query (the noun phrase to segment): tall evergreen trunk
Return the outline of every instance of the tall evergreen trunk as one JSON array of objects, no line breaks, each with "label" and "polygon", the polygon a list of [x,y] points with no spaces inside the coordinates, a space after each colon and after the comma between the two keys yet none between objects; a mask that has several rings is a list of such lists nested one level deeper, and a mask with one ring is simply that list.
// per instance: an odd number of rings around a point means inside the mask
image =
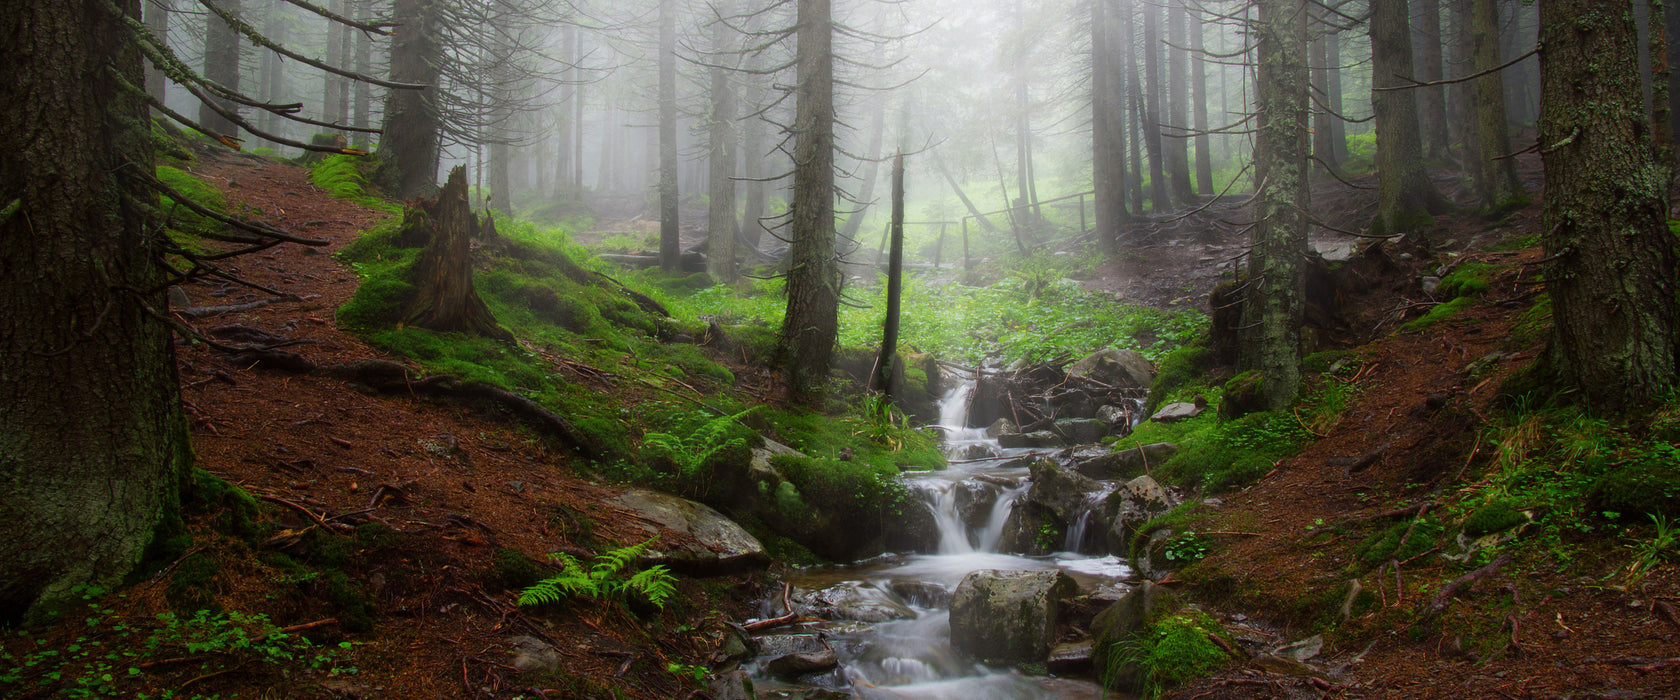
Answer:
[{"label": "tall evergreen trunk", "polygon": [[[1498,211],[1527,203],[1527,197],[1515,170],[1515,159],[1506,157],[1510,153],[1504,88],[1502,78],[1497,74],[1476,78],[1473,85],[1476,145],[1473,179],[1486,211]],[[1491,71],[1501,63],[1498,38],[1499,18],[1496,0],[1472,0],[1471,28],[1476,72]]]},{"label": "tall evergreen trunk", "polygon": [[[572,131],[578,126],[572,115],[574,102],[577,98],[577,70],[574,64],[562,69],[560,91],[560,104],[556,117],[556,131],[555,186],[553,192],[554,198],[563,199],[572,194],[573,170],[581,165],[581,154],[572,149]],[[562,60],[571,64],[573,49],[577,39],[575,27],[569,24],[562,30],[560,52]]]},{"label": "tall evergreen trunk", "polygon": [[1160,9],[1154,2],[1146,2],[1142,8],[1144,19],[1144,33],[1143,48],[1145,80],[1147,86],[1143,116],[1143,135],[1150,162],[1151,184],[1150,194],[1152,209],[1158,213],[1172,208],[1165,157],[1161,123],[1162,108],[1161,101],[1165,93],[1159,64],[1162,47],[1160,27]]},{"label": "tall evergreen trunk", "polygon": [[873,380],[873,387],[890,400],[900,392],[895,381],[901,374],[895,370],[898,363],[897,348],[899,340],[902,286],[904,235],[904,161],[902,153],[894,156],[891,177],[891,216],[889,226],[891,241],[888,272],[887,306],[884,319],[883,338]]},{"label": "tall evergreen trunk", "polygon": [[1642,102],[1636,30],[1629,2],[1607,3],[1600,0],[1548,0],[1540,5],[1542,96],[1540,130],[1546,182],[1541,231],[1547,259],[1544,272],[1553,306],[1557,346],[1563,358],[1560,368],[1591,407],[1608,413],[1626,410],[1662,396],[1676,382],[1676,244],[1666,225],[1673,162],[1672,145],[1656,142]]},{"label": "tall evergreen trunk", "polygon": [[1680,64],[1680,7],[1670,7],[1665,4],[1663,21],[1666,41],[1664,54],[1666,58],[1667,73],[1666,90],[1670,129],[1670,134],[1680,134],[1680,70],[1675,70]]},{"label": "tall evergreen trunk", "polygon": [[[574,159],[572,188],[581,195],[583,190],[584,134],[585,124],[584,120],[585,86],[578,84],[573,87],[572,95],[573,115],[572,143],[571,150]],[[571,28],[574,32],[572,61],[574,66],[582,62],[584,55],[581,37],[576,35],[575,28]]]},{"label": "tall evergreen trunk", "polygon": [[[342,110],[340,84],[344,82],[343,78],[335,73],[323,72],[321,121],[336,122]],[[341,39],[350,28],[346,27],[335,21],[323,18],[326,26],[326,48],[325,63],[335,67],[342,67],[344,63]],[[337,3],[326,3],[331,10],[342,13],[348,3],[341,0]]]},{"label": "tall evergreen trunk", "polygon": [[[169,45],[169,28],[173,5],[173,0],[143,0],[141,4],[146,28],[151,35],[165,46]],[[166,93],[167,79],[162,71],[148,61],[145,64],[145,87],[147,94],[160,102],[165,101]]]},{"label": "tall evergreen trunk", "polygon": [[765,121],[755,116],[744,125],[742,139],[742,176],[745,180],[742,224],[745,240],[756,250],[760,247],[764,224],[763,219],[766,211],[767,183],[762,181],[768,172],[763,163],[767,156],[765,142],[766,136]]},{"label": "tall evergreen trunk", "polygon": [[[369,128],[371,107],[373,102],[373,85],[365,81],[357,80],[354,85],[354,105],[351,125],[358,128]],[[373,75],[372,49],[372,39],[366,32],[355,32],[355,70],[364,75]],[[374,19],[373,7],[363,7],[358,17],[361,21],[370,22]],[[360,143],[364,143],[369,136],[363,132],[356,136]]]},{"label": "tall evergreen trunk", "polygon": [[[205,13],[206,28],[202,75],[209,80],[234,91],[238,91],[241,78],[239,37],[238,33],[218,16]],[[215,133],[232,136],[238,135],[238,127],[230,120],[218,113],[208,104],[200,104],[198,123]],[[224,110],[237,113],[240,106],[223,98],[212,98],[214,102]],[[221,0],[220,5],[229,12],[238,14],[240,10],[240,0]]]},{"label": "tall evergreen trunk", "polygon": [[[285,95],[283,66],[280,61],[281,57],[271,51],[262,51],[259,65],[259,88],[256,95],[265,102],[273,103],[280,102]],[[286,40],[286,19],[280,12],[269,12],[266,17],[263,27],[264,35],[282,45]],[[284,120],[279,116],[266,110],[258,112],[256,122],[257,126],[267,133],[283,136]],[[150,4],[142,0],[143,4],[150,8]]]},{"label": "tall evergreen trunk", "polygon": [[[1338,115],[1347,114],[1344,108],[1341,63],[1341,46],[1340,31],[1332,27],[1325,38],[1326,43],[1328,80],[1326,85],[1329,108]],[[1333,162],[1339,165],[1347,162],[1350,157],[1347,144],[1346,122],[1339,116],[1330,120]]]},{"label": "tall evergreen trunk", "polygon": [[874,110],[871,126],[871,141],[863,156],[869,160],[859,164],[864,179],[856,197],[855,210],[848,215],[841,231],[841,238],[845,246],[849,249],[858,245],[857,237],[873,200],[880,167],[879,161],[882,153],[885,131],[884,117],[885,108]]},{"label": "tall evergreen trunk", "polygon": [[1127,135],[1129,166],[1127,170],[1129,175],[1124,186],[1130,198],[1132,212],[1142,215],[1144,195],[1142,184],[1144,173],[1142,162],[1142,134],[1141,127],[1143,111],[1141,89],[1139,85],[1138,63],[1135,51],[1135,9],[1132,0],[1120,0],[1118,21],[1122,80],[1121,95],[1130,107],[1121,113],[1120,118]]},{"label": "tall evergreen trunk", "polygon": [[1433,215],[1450,210],[1450,204],[1439,192],[1429,177],[1420,140],[1415,89],[1383,89],[1409,86],[1405,76],[1411,76],[1412,62],[1407,0],[1372,0],[1369,24],[1372,47],[1372,99],[1377,131],[1378,213],[1372,229],[1380,235],[1421,232],[1428,230],[1433,224]]},{"label": "tall evergreen trunk", "polygon": [[[1194,201],[1196,193],[1191,179],[1189,153],[1190,140],[1184,132],[1189,123],[1189,78],[1186,52],[1179,48],[1167,48],[1168,66],[1168,118],[1176,133],[1174,137],[1165,139],[1163,144],[1166,149],[1173,197],[1178,201]],[[1186,46],[1188,10],[1182,2],[1174,0],[1167,5],[1169,42],[1174,47]]]},{"label": "tall evergreen trunk", "polygon": [[[1474,101],[1474,81],[1454,83],[1448,86],[1448,104],[1453,142],[1461,148],[1464,173],[1476,178],[1480,172],[1476,164],[1478,153]],[[1450,26],[1449,58],[1447,62],[1453,76],[1465,76],[1477,72],[1474,39],[1471,29],[1471,0],[1447,0]]]},{"label": "tall evergreen trunk", "polygon": [[1125,199],[1125,163],[1124,116],[1121,91],[1122,80],[1116,45],[1117,19],[1112,0],[1093,0],[1091,25],[1092,65],[1093,200],[1096,237],[1110,255],[1119,254],[1120,227],[1128,215]]},{"label": "tall evergreen trunk", "polygon": [[1257,370],[1262,373],[1261,388],[1267,410],[1283,410],[1293,403],[1301,388],[1301,346],[1299,333],[1304,313],[1307,220],[1305,212],[1310,209],[1308,182],[1309,71],[1307,41],[1308,12],[1305,0],[1256,0],[1258,14],[1257,119],[1253,162],[1257,187],[1254,209],[1256,220],[1244,296],[1239,365],[1246,370]]},{"label": "tall evergreen trunk", "polygon": [[1196,186],[1203,194],[1214,195],[1211,141],[1207,108],[1207,85],[1204,49],[1204,27],[1200,22],[1190,21],[1189,26],[1189,46],[1194,54],[1192,68],[1192,108],[1195,131],[1195,158]]},{"label": "tall evergreen trunk", "polygon": [[[143,84],[142,61],[125,23],[96,2],[13,0],[0,17],[0,60],[8,78],[0,83],[0,216],[0,326],[0,485],[0,621],[9,625],[30,612],[43,613],[58,602],[78,600],[81,585],[112,589],[146,556],[169,559],[180,553],[172,538],[184,532],[179,516],[180,496],[192,459],[168,327],[147,310],[163,312],[162,228],[137,203],[157,200],[136,177],[154,168],[146,104],[119,86],[111,71],[134,85]],[[117,0],[116,5],[131,21],[140,21],[140,0]]]},{"label": "tall evergreen trunk", "polygon": [[383,134],[375,180],[395,196],[405,199],[426,195],[435,191],[442,129],[442,118],[438,104],[440,69],[446,59],[440,39],[440,0],[396,0],[392,20],[398,24],[391,44],[391,81],[428,86],[423,90],[388,90],[384,117]]},{"label": "tall evergreen trunk", "polygon": [[822,404],[838,332],[838,311],[841,277],[835,250],[833,52],[832,43],[831,0],[797,0],[797,48],[796,111],[794,125],[794,187],[790,225],[790,257],[786,288],[788,303],[779,340],[788,371],[790,401],[805,405]]},{"label": "tall evergreen trunk", "polygon": [[[718,283],[733,283],[736,277],[735,240],[737,236],[735,167],[738,144],[735,127],[736,98],[727,67],[722,64],[729,54],[731,41],[728,24],[718,19],[712,26],[712,61],[719,64],[711,69],[711,87],[712,109],[709,134],[708,274]],[[730,0],[724,0],[715,7],[719,17],[729,17],[734,13]]]},{"label": "tall evergreen trunk", "polygon": [[678,182],[676,80],[675,62],[676,58],[675,14],[676,9],[674,0],[661,0],[659,7],[659,29],[660,43],[658,61],[659,83],[658,88],[659,110],[658,141],[658,190],[661,228],[659,261],[662,270],[669,272],[678,270],[680,266],[680,244]]},{"label": "tall evergreen trunk", "polygon": [[[1415,79],[1422,82],[1434,82],[1443,79],[1443,39],[1440,0],[1416,0],[1413,28],[1415,70]],[[1437,162],[1447,159],[1450,141],[1444,85],[1416,89],[1422,133],[1423,153],[1428,161]]]},{"label": "tall evergreen trunk", "polygon": [[[1329,109],[1314,108],[1312,112],[1313,133],[1311,138],[1313,154],[1319,162],[1319,174],[1339,173],[1340,165],[1335,159],[1331,122],[1338,119]],[[1328,64],[1328,39],[1321,34],[1309,43],[1309,74],[1312,92],[1321,94],[1321,100],[1324,105],[1329,105],[1328,94],[1329,75]]]}]

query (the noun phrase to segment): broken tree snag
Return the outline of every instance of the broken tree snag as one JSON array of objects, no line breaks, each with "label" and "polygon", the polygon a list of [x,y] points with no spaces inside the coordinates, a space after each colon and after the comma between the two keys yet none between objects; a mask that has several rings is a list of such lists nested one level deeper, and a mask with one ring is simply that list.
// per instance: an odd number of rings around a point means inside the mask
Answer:
[{"label": "broken tree snag", "polygon": [[468,203],[464,167],[457,166],[451,173],[448,182],[433,203],[421,202],[433,229],[429,242],[412,269],[411,280],[416,289],[404,314],[405,321],[411,325],[437,331],[468,333],[512,341],[512,335],[501,328],[473,286],[470,244],[479,223]]}]

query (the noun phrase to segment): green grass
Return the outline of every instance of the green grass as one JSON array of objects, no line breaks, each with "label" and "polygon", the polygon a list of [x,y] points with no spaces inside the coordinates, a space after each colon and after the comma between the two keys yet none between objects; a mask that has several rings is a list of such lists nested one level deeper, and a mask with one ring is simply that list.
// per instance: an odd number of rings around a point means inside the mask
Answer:
[{"label": "green grass", "polygon": [[1477,300],[1472,296],[1462,296],[1432,307],[1428,313],[1401,326],[1401,331],[1408,332],[1426,329],[1453,317],[1465,309],[1475,304]]},{"label": "green grass", "polygon": [[369,193],[365,170],[371,162],[365,157],[340,154],[331,154],[309,165],[311,182],[329,193],[333,197],[354,202],[360,205],[393,214],[401,213],[401,207]]}]

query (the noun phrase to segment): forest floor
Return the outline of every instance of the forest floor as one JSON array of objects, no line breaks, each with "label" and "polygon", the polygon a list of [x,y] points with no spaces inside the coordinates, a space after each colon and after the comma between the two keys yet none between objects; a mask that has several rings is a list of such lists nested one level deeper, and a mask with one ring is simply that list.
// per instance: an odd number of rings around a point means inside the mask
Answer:
[{"label": "forest floor", "polygon": [[[146,687],[229,697],[298,698],[574,697],[701,698],[688,671],[715,651],[727,622],[746,620],[772,584],[765,575],[680,580],[680,593],[664,611],[573,604],[557,615],[520,611],[507,584],[519,560],[557,551],[593,556],[607,543],[643,541],[647,523],[607,502],[625,488],[591,482],[579,464],[490,406],[376,394],[337,379],[265,369],[203,346],[180,346],[179,373],[199,467],[266,501],[286,529],[264,545],[251,545],[204,519],[192,523],[199,544],[159,576],[101,604],[129,616],[154,616],[190,599],[214,608],[265,613],[277,626],[302,628],[321,644],[352,643],[332,665],[356,672],[283,674],[270,665],[219,663],[214,654],[188,654],[144,668]],[[1534,299],[1537,249],[1490,250],[1492,244],[1538,233],[1537,205],[1493,225],[1472,217],[1441,217],[1436,248],[1499,266],[1488,302],[1420,332],[1387,334],[1418,303],[1417,278],[1434,265],[1422,251],[1376,276],[1366,293],[1338,305],[1341,334],[1365,367],[1351,382],[1357,396],[1336,426],[1254,486],[1226,497],[1212,512],[1222,538],[1203,568],[1219,574],[1168,583],[1216,610],[1234,629],[1290,640],[1343,605],[1340,597],[1303,608],[1307,593],[1344,585],[1358,539],[1323,534],[1327,525],[1440,507],[1481,471],[1497,447],[1482,440],[1499,382],[1537,356],[1538,346],[1514,347],[1512,328]],[[1604,582],[1627,557],[1609,553],[1567,569],[1521,560],[1484,576],[1434,617],[1411,613],[1458,573],[1432,557],[1361,578],[1380,592],[1380,605],[1339,623],[1323,650],[1329,675],[1292,675],[1252,666],[1233,667],[1174,693],[1179,698],[1298,697],[1386,697],[1635,698],[1680,696],[1679,573],[1664,565],[1630,588]],[[194,325],[221,338],[259,331],[299,342],[288,349],[319,365],[389,357],[336,325],[333,312],[356,291],[357,274],[330,254],[387,215],[326,196],[299,166],[214,151],[203,153],[192,169],[260,219],[331,243],[322,249],[285,246],[236,260],[232,272],[301,299],[196,319]],[[1141,226],[1137,244],[1084,283],[1134,302],[1164,307],[1199,305],[1243,246],[1220,227],[1171,222]],[[1315,195],[1334,225],[1358,229],[1375,195],[1336,184]],[[521,635],[547,640],[558,655],[558,668],[535,684],[512,667]],[[245,304],[271,294],[201,281],[185,288],[189,307]],[[1491,370],[1471,377],[1466,366],[1496,352],[1509,353]],[[391,532],[342,526],[353,515],[367,516]],[[63,645],[80,632],[62,624],[45,644]],[[622,387],[601,384],[604,400],[633,400]],[[331,573],[297,576],[296,560]],[[1537,190],[1537,165],[1529,160],[1523,172]]]}]

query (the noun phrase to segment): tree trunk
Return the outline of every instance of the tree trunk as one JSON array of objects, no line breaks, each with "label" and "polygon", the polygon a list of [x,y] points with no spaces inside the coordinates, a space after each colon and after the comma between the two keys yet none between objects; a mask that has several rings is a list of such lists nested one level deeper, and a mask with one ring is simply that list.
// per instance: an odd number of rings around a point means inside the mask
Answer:
[{"label": "tree trunk", "polygon": [[[1480,175],[1476,163],[1478,148],[1475,124],[1474,81],[1454,83],[1448,86],[1448,108],[1454,143],[1460,145],[1464,172],[1473,178]],[[1476,61],[1473,35],[1471,29],[1471,0],[1447,0],[1450,26],[1449,58],[1447,62],[1452,76],[1467,76],[1476,72]]]},{"label": "tree trunk", "polygon": [[1666,46],[1665,54],[1667,70],[1667,97],[1670,126],[1669,134],[1680,134],[1680,70],[1674,70],[1675,66],[1680,66],[1680,8],[1671,8],[1665,4],[1663,24],[1665,28]]},{"label": "tree trunk", "polygon": [[667,272],[677,271],[680,266],[680,242],[678,184],[676,80],[675,60],[676,56],[675,17],[676,9],[674,0],[661,0],[659,7],[659,29],[660,35],[658,96],[659,102],[658,152],[660,219],[661,223],[660,248],[661,269]]},{"label": "tree trunk", "polygon": [[1095,235],[1110,255],[1119,254],[1120,225],[1128,216],[1125,199],[1125,167],[1124,114],[1120,90],[1121,80],[1116,46],[1117,16],[1111,0],[1093,0],[1092,7],[1092,99],[1093,167]]},{"label": "tree trunk", "polygon": [[[1340,173],[1340,164],[1336,162],[1333,151],[1331,121],[1339,119],[1327,109],[1314,108],[1312,113],[1313,129],[1311,140],[1313,154],[1319,162],[1315,171],[1321,174]],[[1328,106],[1328,41],[1323,35],[1310,42],[1309,68],[1312,88],[1315,93],[1323,93],[1322,99],[1324,104]]]},{"label": "tree trunk", "polygon": [[[1331,28],[1326,37],[1328,82],[1328,102],[1330,109],[1338,115],[1345,115],[1343,93],[1341,63],[1341,42],[1339,30]],[[1346,122],[1339,116],[1330,121],[1333,162],[1339,165],[1347,162],[1350,157],[1347,145]]]},{"label": "tree trunk", "polygon": [[1621,412],[1660,397],[1676,383],[1676,244],[1666,225],[1673,158],[1669,145],[1654,142],[1641,98],[1636,32],[1630,7],[1593,0],[1548,0],[1541,5],[1542,104],[1540,130],[1546,182],[1541,231],[1548,259],[1543,271],[1552,303],[1562,370],[1591,408],[1607,412]]},{"label": "tree trunk", "polygon": [[1308,164],[1309,73],[1306,32],[1308,14],[1305,0],[1257,0],[1258,17],[1257,116],[1254,161],[1257,190],[1254,207],[1256,219],[1243,310],[1239,367],[1262,372],[1261,388],[1267,410],[1285,410],[1293,403],[1301,388],[1301,346],[1299,331],[1303,319],[1307,246]]},{"label": "tree trunk", "polygon": [[421,225],[430,227],[430,240],[411,270],[410,280],[416,288],[404,311],[405,322],[410,325],[442,332],[462,332],[511,341],[512,336],[498,325],[494,317],[475,290],[470,243],[478,234],[478,219],[470,208],[464,166],[457,166],[452,170],[448,181],[435,202],[421,202],[422,215],[410,214],[405,217],[405,226]]},{"label": "tree trunk", "polygon": [[748,121],[743,130],[742,148],[743,177],[746,178],[742,222],[745,240],[756,250],[760,247],[764,225],[763,219],[766,211],[767,185],[762,179],[767,171],[763,166],[764,157],[765,125],[761,118],[753,117]]},{"label": "tree trunk", "polygon": [[[202,75],[207,79],[231,90],[238,91],[241,76],[239,38],[237,32],[219,17],[205,13],[206,29]],[[234,123],[205,104],[200,106],[198,122],[214,133],[237,137],[239,129]],[[238,112],[240,107],[231,101],[220,98],[213,98],[215,104],[227,111]],[[221,0],[221,7],[234,14],[240,13],[240,0]]]},{"label": "tree trunk", "polygon": [[1376,114],[1378,187],[1378,212],[1372,231],[1378,235],[1425,232],[1433,225],[1433,215],[1450,210],[1450,204],[1438,191],[1429,177],[1420,142],[1415,89],[1383,90],[1379,88],[1406,86],[1412,71],[1412,62],[1407,0],[1373,0],[1371,4],[1370,32],[1373,58],[1372,62],[1373,108]]},{"label": "tree trunk", "polygon": [[937,151],[935,151],[934,156],[936,167],[952,190],[969,212],[971,217],[976,219],[988,232],[995,234],[1000,233],[999,229],[983,215],[962,189],[960,185],[950,171]]},{"label": "tree trunk", "polygon": [[[1168,88],[1169,120],[1176,135],[1163,141],[1167,151],[1173,197],[1178,201],[1190,202],[1195,200],[1195,190],[1191,179],[1188,149],[1191,142],[1184,130],[1190,123],[1188,101],[1189,82],[1186,52],[1179,48],[1167,48],[1168,62]],[[1188,10],[1180,0],[1174,0],[1167,5],[1169,25],[1169,42],[1174,47],[1186,46]]]},{"label": "tree trunk", "polygon": [[[1473,178],[1486,211],[1492,213],[1501,212],[1527,203],[1526,193],[1515,171],[1515,159],[1503,157],[1510,153],[1503,79],[1497,74],[1480,77],[1473,82],[1476,142],[1476,149]],[[1474,72],[1491,71],[1500,64],[1498,34],[1499,20],[1496,0],[1472,0],[1472,37],[1475,61]]]},{"label": "tree trunk", "polygon": [[875,110],[871,126],[871,141],[865,155],[869,160],[859,164],[864,178],[855,203],[856,210],[848,215],[841,233],[842,244],[854,249],[858,244],[857,237],[872,201],[878,175],[884,139],[884,108]]},{"label": "tree trunk", "polygon": [[[1416,72],[1415,79],[1424,82],[1440,81],[1443,77],[1443,41],[1440,0],[1416,0],[1415,23],[1413,27]],[[1445,86],[1436,86],[1415,89],[1420,112],[1420,121],[1425,158],[1431,162],[1439,162],[1447,159],[1450,140],[1445,102]]]},{"label": "tree trunk", "polygon": [[[169,28],[173,5],[173,0],[149,0],[141,3],[144,17],[144,22],[148,32],[164,46],[169,46]],[[165,101],[166,93],[167,79],[162,71],[148,61],[145,64],[145,87],[148,95],[161,102]]]},{"label": "tree trunk", "polygon": [[[323,80],[322,89],[322,110],[320,120],[328,122],[335,122],[342,109],[340,102],[340,84],[344,79],[336,74],[322,71]],[[326,48],[325,63],[335,67],[343,67],[344,59],[341,49],[342,43],[341,38],[349,28],[331,19],[321,18],[325,22],[326,38]],[[342,12],[346,3],[326,3],[327,7],[335,12]]]},{"label": "tree trunk", "polygon": [[1125,186],[1131,199],[1131,211],[1139,215],[1143,212],[1144,195],[1142,185],[1143,178],[1141,125],[1143,109],[1134,37],[1135,27],[1134,23],[1135,13],[1131,0],[1120,0],[1120,16],[1116,25],[1119,29],[1120,53],[1123,61],[1121,95],[1129,104],[1129,110],[1121,112],[1119,117],[1127,134],[1130,167]]},{"label": "tree trunk", "polygon": [[1189,46],[1193,53],[1192,76],[1192,107],[1195,131],[1196,186],[1202,193],[1210,196],[1214,194],[1211,142],[1207,109],[1207,85],[1204,50],[1204,24],[1192,20],[1189,24]]},{"label": "tree trunk", "polygon": [[392,18],[398,25],[391,45],[391,81],[428,86],[423,90],[388,90],[378,167],[374,179],[397,198],[410,199],[435,192],[442,124],[438,103],[439,77],[445,57],[440,41],[439,10],[438,0],[397,0]]},{"label": "tree trunk", "polygon": [[[370,113],[373,100],[373,85],[365,81],[357,80],[354,86],[354,104],[352,125],[357,128],[368,128],[370,123]],[[372,57],[372,39],[366,32],[355,32],[355,64],[357,72],[367,75],[373,74]],[[363,7],[358,17],[361,21],[368,22],[373,21],[374,12],[372,7]],[[357,133],[355,142],[365,144],[370,135],[363,133]]]},{"label": "tree trunk", "polygon": [[1144,16],[1144,39],[1143,52],[1147,89],[1145,93],[1145,110],[1143,114],[1143,135],[1150,162],[1151,184],[1151,206],[1153,211],[1162,212],[1172,208],[1168,177],[1164,161],[1165,151],[1161,130],[1162,99],[1165,93],[1160,67],[1161,40],[1160,31],[1160,8],[1151,1],[1141,9]]},{"label": "tree trunk", "polygon": [[788,304],[779,339],[788,372],[790,401],[807,406],[821,405],[824,397],[834,348],[838,335],[838,309],[841,278],[835,251],[833,53],[832,43],[831,0],[799,0],[797,8],[797,57],[796,112],[794,124],[794,190],[790,223],[790,257],[786,289]]},{"label": "tree trunk", "polygon": [[900,154],[893,159],[890,227],[891,235],[891,246],[889,255],[887,305],[884,321],[883,338],[874,379],[874,388],[890,400],[899,392],[893,380],[899,375],[895,371],[900,325],[904,236],[904,156]]},{"label": "tree trunk", "polygon": [[[735,164],[737,157],[738,140],[735,129],[736,100],[727,67],[719,65],[711,69],[712,111],[709,138],[709,155],[708,272],[714,281],[724,284],[733,283],[736,278],[735,240],[737,236]],[[718,19],[712,26],[712,61],[721,64],[729,55],[731,41],[728,24]],[[724,0],[715,7],[719,18],[733,15],[733,4]]]},{"label": "tree trunk", "polygon": [[[0,63],[8,74],[0,93],[0,237],[0,330],[0,453],[0,622],[10,625],[31,611],[41,613],[58,602],[79,600],[78,586],[113,588],[142,560],[179,554],[180,496],[192,458],[168,327],[145,310],[164,310],[161,225],[134,203],[157,201],[136,177],[153,169],[146,105],[108,74],[110,68],[136,86],[144,81],[141,58],[123,21],[106,13],[99,3],[55,0],[15,0],[0,17]],[[140,0],[120,0],[115,4],[133,21],[140,20]]]}]

